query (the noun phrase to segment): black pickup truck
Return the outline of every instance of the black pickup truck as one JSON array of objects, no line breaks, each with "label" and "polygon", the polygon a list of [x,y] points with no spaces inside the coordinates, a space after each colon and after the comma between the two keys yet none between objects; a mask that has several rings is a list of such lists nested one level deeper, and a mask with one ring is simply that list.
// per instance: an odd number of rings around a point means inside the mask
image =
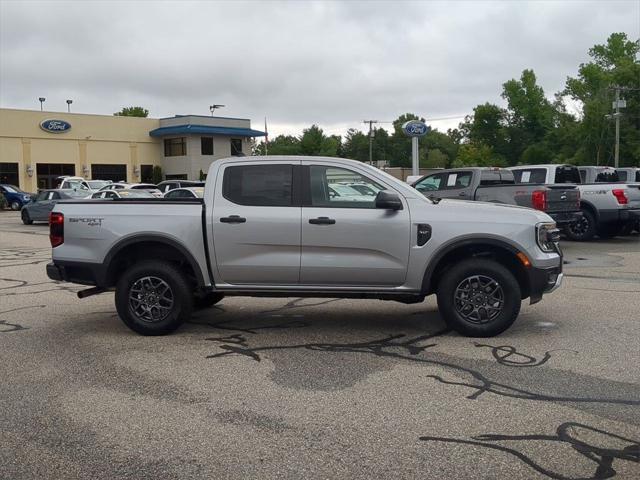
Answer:
[{"label": "black pickup truck", "polygon": [[445,198],[508,204],[532,208],[545,212],[555,220],[558,225],[566,225],[577,221],[580,217],[580,190],[574,185],[552,185],[524,183],[516,183],[513,172],[505,168],[482,167],[468,167],[444,170],[420,178],[412,185],[426,197]]}]

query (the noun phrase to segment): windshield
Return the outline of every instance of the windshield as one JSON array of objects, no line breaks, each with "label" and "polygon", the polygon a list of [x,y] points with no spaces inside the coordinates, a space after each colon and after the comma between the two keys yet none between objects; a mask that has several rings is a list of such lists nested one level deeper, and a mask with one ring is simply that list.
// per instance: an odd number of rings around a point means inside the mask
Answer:
[{"label": "windshield", "polygon": [[87,183],[92,190],[98,190],[104,187],[110,183],[108,181],[94,180],[89,180],[91,181],[87,181]]},{"label": "windshield", "polygon": [[81,189],[88,190],[88,188],[82,180],[65,180],[63,183],[63,188],[68,189]]},{"label": "windshield", "polygon": [[11,185],[2,185],[2,189],[3,188],[9,193],[26,193],[17,187],[12,185]]}]

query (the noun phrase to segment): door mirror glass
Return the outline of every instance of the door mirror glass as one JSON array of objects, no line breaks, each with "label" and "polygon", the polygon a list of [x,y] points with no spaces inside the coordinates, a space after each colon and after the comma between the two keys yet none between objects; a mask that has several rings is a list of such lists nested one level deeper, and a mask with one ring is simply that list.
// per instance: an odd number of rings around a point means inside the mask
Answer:
[{"label": "door mirror glass", "polygon": [[375,207],[378,209],[399,210],[403,209],[403,206],[399,196],[395,193],[387,190],[382,190],[377,193],[375,201]]}]

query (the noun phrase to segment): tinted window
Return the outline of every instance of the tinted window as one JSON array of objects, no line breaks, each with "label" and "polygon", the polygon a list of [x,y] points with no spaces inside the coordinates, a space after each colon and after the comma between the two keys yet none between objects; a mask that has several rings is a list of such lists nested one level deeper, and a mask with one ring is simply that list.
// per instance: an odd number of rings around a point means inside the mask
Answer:
[{"label": "tinted window", "polygon": [[164,151],[165,157],[176,156],[182,156],[186,155],[186,140],[185,136],[180,138],[170,138],[164,139]]},{"label": "tinted window", "polygon": [[579,173],[581,179],[581,183],[586,183],[586,170],[580,168]]},{"label": "tinted window", "polygon": [[640,170],[636,171],[635,181],[638,182],[640,182]]},{"label": "tinted window", "polygon": [[581,183],[581,177],[578,171],[578,169],[572,166],[560,166],[556,168],[555,183]]},{"label": "tinted window", "polygon": [[239,205],[264,206],[292,206],[292,185],[293,169],[292,165],[249,165],[247,166],[232,166],[225,169],[223,181],[223,196],[228,200]]},{"label": "tinted window", "polygon": [[234,156],[239,156],[243,155],[242,148],[242,139],[231,139],[230,141],[231,155]]},{"label": "tinted window", "polygon": [[214,154],[213,145],[213,138],[211,137],[201,137],[201,154],[204,155],[212,155]]},{"label": "tinted window", "polygon": [[546,183],[546,169],[540,168],[535,169],[530,169],[514,170],[515,183]]},{"label": "tinted window", "polygon": [[513,177],[512,175],[507,178],[503,180],[503,176],[499,170],[481,170],[480,185],[494,185],[506,183],[513,183]]},{"label": "tinted window", "polygon": [[375,208],[376,195],[383,187],[360,174],[347,169],[315,165],[310,167],[310,179],[311,201],[312,206],[334,207],[341,208]]},{"label": "tinted window", "polygon": [[618,174],[615,170],[606,170],[598,173],[596,177],[595,182],[602,183],[606,183],[619,182],[620,180]]}]

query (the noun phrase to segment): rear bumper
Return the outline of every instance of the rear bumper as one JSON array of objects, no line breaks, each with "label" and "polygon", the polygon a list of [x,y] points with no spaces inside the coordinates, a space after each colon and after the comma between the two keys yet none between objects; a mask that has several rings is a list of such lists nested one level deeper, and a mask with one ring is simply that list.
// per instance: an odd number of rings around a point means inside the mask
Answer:
[{"label": "rear bumper", "polygon": [[59,262],[52,262],[47,264],[46,269],[47,276],[54,281],[63,281],[85,285],[100,286],[105,286],[105,270],[103,265],[99,264],[80,262]]},{"label": "rear bumper", "polygon": [[548,213],[549,216],[555,221],[557,225],[566,225],[574,223],[579,220],[582,216],[582,212],[558,212],[554,213]]}]

